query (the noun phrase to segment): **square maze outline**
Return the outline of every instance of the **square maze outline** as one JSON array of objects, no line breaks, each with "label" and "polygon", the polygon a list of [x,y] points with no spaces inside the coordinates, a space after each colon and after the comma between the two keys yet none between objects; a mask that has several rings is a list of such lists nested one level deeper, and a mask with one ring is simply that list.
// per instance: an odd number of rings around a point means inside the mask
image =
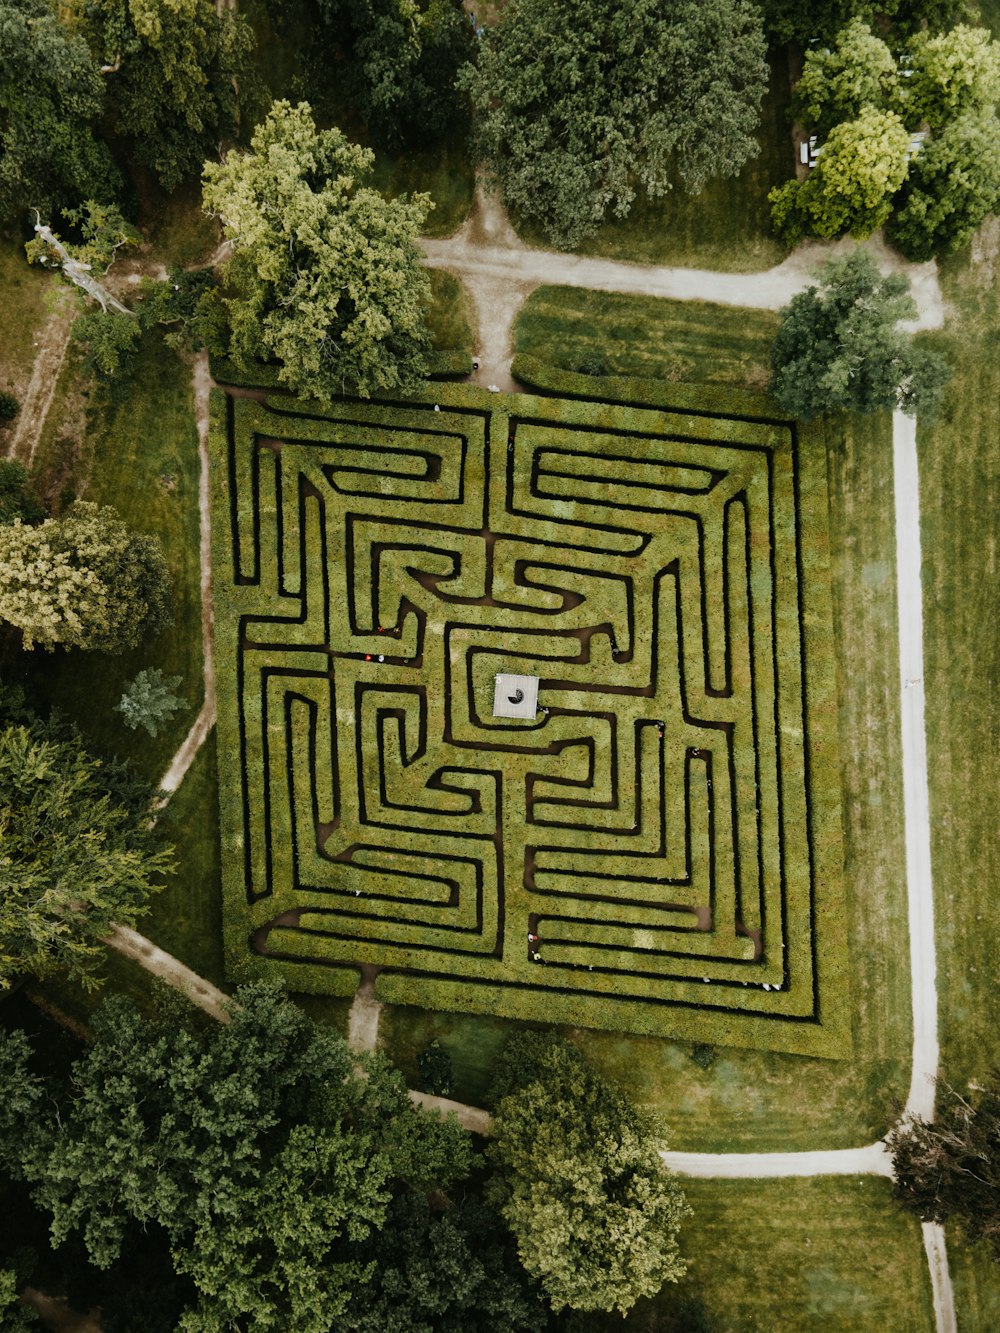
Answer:
[{"label": "square maze outline", "polygon": [[[407,529],[411,542],[386,540],[379,552],[447,552],[449,538],[473,541],[490,533],[490,560],[499,543],[543,545],[547,555],[567,550],[567,543],[500,529],[509,518],[583,534],[585,540],[571,551],[621,565],[649,546],[623,525],[608,531],[609,523],[596,521],[602,510],[645,513],[648,525],[652,470],[671,467],[662,460],[636,464],[639,480],[633,483],[620,477],[620,457],[599,446],[622,441],[632,449],[659,444],[675,455],[675,493],[710,492],[727,473],[724,458],[754,456],[767,469],[768,565],[776,600],[781,561],[775,559],[774,467],[777,454],[786,464],[787,502],[793,507],[793,570],[796,634],[804,634],[802,529],[800,509],[799,442],[793,424],[733,416],[722,418],[689,409],[652,408],[507,395],[486,400],[481,407],[451,406],[433,414],[430,402],[399,405],[343,403],[323,415],[313,415],[283,400],[271,400],[267,407],[246,399],[226,399],[224,421],[217,419],[216,445],[223,436],[227,501],[217,507],[217,520],[228,510],[229,523],[215,523],[217,588],[222,587],[221,570],[229,573],[216,631],[220,662],[232,661],[233,614],[238,616],[237,691],[241,748],[239,766],[223,765],[224,842],[242,848],[243,886],[233,854],[225,855],[227,946],[231,957],[264,940],[274,951],[257,962],[264,973],[276,965],[303,989],[327,989],[321,977],[325,968],[332,979],[329,989],[344,990],[343,969],[365,964],[381,967],[378,986],[387,999],[532,1017],[524,995],[540,996],[537,1017],[564,1014],[585,1025],[619,1027],[627,1030],[698,1035],[697,1012],[729,1015],[738,1041],[748,1044],[821,1051],[837,1044],[835,1033],[787,1039],[789,1023],[821,1029],[816,945],[815,872],[806,786],[809,781],[809,742],[805,711],[805,665],[800,638],[798,657],[800,710],[798,718],[776,717],[782,707],[780,682],[773,689],[779,818],[789,765],[780,763],[781,732],[801,723],[801,809],[804,838],[795,872],[809,874],[808,909],[803,918],[801,893],[796,895],[799,919],[789,923],[784,880],[788,863],[788,829],[781,827],[778,834],[780,935],[775,942],[774,927],[753,948],[758,977],[746,983],[747,955],[680,950],[673,955],[694,965],[674,975],[633,966],[625,972],[616,967],[571,964],[574,948],[581,957],[599,957],[602,945],[588,936],[586,917],[574,920],[578,936],[552,948],[551,912],[528,913],[517,929],[544,926],[547,967],[510,967],[512,943],[498,960],[492,954],[503,949],[507,875],[521,873],[527,894],[526,861],[504,855],[513,839],[506,824],[502,836],[467,834],[465,845],[478,844],[478,856],[462,856],[453,837],[449,851],[441,833],[401,828],[370,817],[360,820],[347,863],[357,882],[374,874],[412,881],[408,893],[390,904],[396,911],[375,910],[377,897],[371,889],[354,890],[368,914],[352,913],[348,889],[306,883],[324,864],[318,838],[302,837],[304,806],[317,829],[344,822],[341,808],[332,821],[321,819],[318,790],[323,780],[316,770],[326,680],[332,689],[337,659],[363,664],[366,648],[391,646],[390,639],[372,639],[378,608],[372,603],[372,626],[360,626],[354,563],[357,525]],[[344,543],[339,553],[347,573],[346,601],[357,643],[334,648],[335,631],[330,621],[331,532],[329,522],[309,517],[310,501],[318,502],[326,493],[344,497]],[[397,749],[409,755],[403,769],[413,762],[413,747],[406,739],[407,718],[413,714],[413,700],[422,719],[415,732],[429,742],[426,698],[396,681],[389,691],[400,708],[376,708],[382,735],[386,716],[397,722]],[[378,517],[373,490],[392,495],[416,484],[435,494],[416,501],[432,518]],[[466,800],[470,811],[483,801],[485,792],[462,780],[456,765],[444,763],[436,776],[443,799]],[[490,682],[495,668],[504,670],[504,652],[478,644],[455,654],[466,670],[465,694],[472,700],[477,656],[485,658]],[[249,658],[264,658],[252,667],[265,683],[262,718],[247,717],[244,674]],[[587,472],[595,460],[608,460],[617,492],[612,505],[599,503],[602,483]],[[330,772],[325,777],[332,798],[343,791],[333,721],[329,721]],[[700,537],[702,632],[706,685],[712,683],[704,583],[704,544]],[[543,699],[553,695],[542,659],[515,655],[508,668],[543,676]],[[512,635],[507,626],[486,627],[457,619],[446,627],[447,644],[459,633]],[[225,799],[236,767],[240,772],[242,830],[225,825],[233,801]],[[385,692],[375,676],[355,681],[354,718],[366,711],[366,698]],[[562,512],[567,501],[554,497],[544,481],[553,476],[569,482],[578,491],[569,516]],[[272,828],[274,791],[281,800],[284,785],[289,805],[280,826],[291,833],[284,847]],[[263,862],[257,854],[250,805],[263,809],[266,847]],[[387,828],[397,836],[394,849],[361,840],[362,829]],[[522,851],[531,845],[534,857],[557,850],[533,835],[547,824],[542,819],[520,843]],[[724,596],[725,682],[732,687],[728,590]],[[651,949],[648,943],[625,947],[618,932],[620,955],[635,958],[671,953],[670,949]],[[386,792],[385,739],[378,744],[380,809],[392,807]],[[457,575],[452,570],[424,571],[437,596]],[[381,654],[392,668],[412,660],[412,646],[395,641],[399,651]],[[493,804],[508,808],[502,774],[486,770],[494,785]],[[377,940],[362,940],[352,928],[361,918],[383,931]],[[636,760],[636,787],[642,787],[644,763],[638,725],[632,747]],[[451,931],[469,935],[464,951],[452,953],[443,945]],[[268,624],[280,641],[260,650],[253,645],[268,641],[249,629]],[[229,714],[233,698],[220,671],[220,716]],[[680,573],[674,577],[678,638],[683,635]],[[274,541],[270,570],[262,548],[272,512]],[[310,532],[319,540],[318,574],[310,572],[310,537]],[[310,594],[319,579],[323,592],[323,616],[318,618]],[[380,458],[345,452],[345,438],[367,451],[385,450]],[[743,990],[742,1004],[730,1009],[718,992]],[[446,709],[444,733],[460,750],[464,743],[452,735],[453,709]],[[304,645],[282,637],[296,625],[312,640]],[[689,809],[692,754],[685,757],[685,807]],[[288,457],[295,480],[292,502],[282,477]],[[550,812],[561,803],[549,793],[548,801],[525,795],[529,806],[548,805]],[[601,848],[577,849],[577,859],[608,857]],[[522,560],[522,571],[552,567],[538,557]],[[365,768],[360,728],[356,728],[357,771]],[[520,439],[531,450],[530,469],[519,463]],[[262,729],[259,755],[247,742],[256,726]],[[542,582],[517,586],[519,591],[554,592]],[[453,665],[450,651],[443,661],[448,697]],[[285,748],[285,769],[270,751],[275,740]],[[591,568],[594,578],[620,577],[631,599],[634,588],[623,575],[598,574]],[[696,463],[692,455],[707,450],[715,468]],[[268,773],[253,801],[253,772]],[[590,789],[594,785],[596,735],[590,750]],[[534,773],[531,782],[552,786],[561,780]],[[322,895],[334,892],[344,900],[332,910]],[[674,923],[668,930],[693,937],[693,929]],[[562,471],[542,466],[545,460],[562,458]],[[311,779],[302,792],[303,752]],[[743,536],[748,554],[753,534],[747,521]],[[422,999],[422,982],[435,983],[427,1000]],[[327,704],[327,712],[346,707],[339,698]],[[507,731],[508,727],[484,727],[480,717],[476,724],[484,731]],[[419,638],[425,639],[427,622],[418,618]],[[475,930],[469,930],[470,902],[474,902]],[[776,1023],[787,1032],[768,1036],[768,1028]],[[561,779],[571,789],[581,786],[579,778]],[[620,548],[617,553],[606,550],[613,534]],[[548,717],[530,727],[533,732],[555,720]],[[358,782],[360,804],[365,800],[366,781]],[[619,657],[611,627],[612,664]],[[759,752],[754,744],[755,775],[759,778]],[[581,445],[582,440],[599,443],[593,452]],[[426,963],[430,953],[438,955],[437,967]],[[641,794],[636,803],[637,825],[641,818]],[[717,908],[714,899],[709,905],[713,925]],[[551,562],[565,573],[565,558]],[[437,875],[427,869],[431,860],[439,864]],[[513,1005],[505,1002],[505,994],[520,997]],[[275,614],[280,610],[292,611],[298,602],[298,614]],[[531,892],[539,893],[533,868]],[[614,935],[616,927],[604,926],[605,935]],[[312,910],[301,899],[313,895]],[[614,1022],[608,1023],[609,1003],[614,1011]],[[566,978],[576,976],[577,985],[567,985]],[[275,689],[282,703],[271,704]],[[777,673],[777,633],[773,649]],[[692,907],[681,903],[675,915]],[[651,1007],[659,1012],[655,1020],[647,1012]],[[495,859],[485,844],[493,842]],[[327,498],[323,519],[332,506]],[[729,589],[724,565],[723,587]],[[633,616],[629,632],[639,623]],[[483,966],[493,970],[483,978]],[[573,680],[563,683],[572,692]]]}]

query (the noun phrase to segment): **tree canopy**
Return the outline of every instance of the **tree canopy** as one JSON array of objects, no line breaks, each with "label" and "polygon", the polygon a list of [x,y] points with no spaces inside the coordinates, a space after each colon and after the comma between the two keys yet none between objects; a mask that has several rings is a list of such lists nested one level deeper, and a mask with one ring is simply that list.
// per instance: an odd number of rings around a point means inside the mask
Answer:
[{"label": "tree canopy", "polygon": [[99,942],[115,922],[133,925],[148,909],[148,903],[173,863],[169,851],[158,845],[149,827],[149,788],[130,780],[122,768],[91,756],[77,734],[36,721],[0,724],[0,990],[9,988],[13,980],[26,973],[41,978],[61,970],[90,986],[106,952]]},{"label": "tree canopy", "polygon": [[296,391],[327,400],[337,393],[405,389],[418,383],[425,370],[428,341],[422,310],[430,286],[415,242],[431,204],[426,194],[388,200],[364,182],[372,170],[373,154],[349,142],[338,129],[317,130],[308,105],[280,101],[254,133],[250,152],[231,152],[224,163],[205,166],[204,208],[221,218],[234,251],[225,268],[232,357],[244,367],[256,360],[278,361],[280,380]]},{"label": "tree canopy", "polygon": [[253,35],[248,23],[229,6],[217,6],[214,0],[83,0],[85,28],[93,44],[104,56],[108,91],[120,132],[132,140],[137,159],[152,169],[167,191],[197,174],[206,158],[215,154],[219,141],[238,132],[241,104],[249,77]]},{"label": "tree canopy", "polygon": [[907,176],[909,135],[899,115],[866,106],[855,120],[835,125],[824,145],[815,166],[804,181],[791,180],[769,192],[774,225],[787,244],[795,244],[804,234],[830,238],[848,233],[859,238],[867,237],[886,222],[892,210],[892,198]]},{"label": "tree canopy", "polygon": [[131,648],[170,623],[170,596],[167,570],[159,543],[152,537],[131,532],[113,508],[77,500],[62,518],[51,518],[33,527],[18,521],[0,527],[0,619],[21,630],[26,650],[39,644],[50,650],[57,645],[116,653]]},{"label": "tree canopy", "polygon": [[952,1087],[939,1088],[940,1108],[933,1123],[913,1117],[893,1130],[887,1140],[893,1159],[896,1196],[923,1221],[959,1221],[971,1242],[986,1241],[996,1261],[1000,1263],[1000,1072],[993,1070],[983,1086],[965,1096]]},{"label": "tree canopy", "polygon": [[[356,1055],[332,1030],[319,1026],[275,990],[257,985],[240,989],[229,1025],[189,1026],[189,1013],[172,1006],[150,1019],[119,997],[106,1002],[91,1021],[95,1042],[77,1061],[67,1082],[42,1086],[30,1079],[25,1041],[0,1034],[0,1069],[16,1095],[0,1114],[0,1162],[14,1177],[28,1182],[35,1202],[50,1214],[53,1242],[80,1235],[92,1263],[104,1268],[116,1260],[136,1227],[165,1234],[177,1272],[190,1278],[193,1296],[177,1327],[214,1333],[235,1327],[329,1333],[348,1312],[373,1275],[377,1257],[370,1246],[397,1208],[427,1220],[421,1201],[465,1178],[472,1163],[471,1140],[456,1122],[414,1109],[401,1078],[380,1056]],[[467,1291],[485,1285],[466,1240],[442,1280],[445,1288],[457,1262],[468,1262]],[[411,1294],[393,1285],[387,1269],[377,1301],[411,1301]],[[457,1239],[440,1237],[445,1249]]]},{"label": "tree canopy", "polygon": [[0,219],[12,219],[31,206],[48,215],[57,208],[76,206],[84,197],[111,201],[121,189],[121,179],[110,153],[96,131],[103,107],[103,86],[97,63],[82,36],[61,22],[48,0],[0,0]]},{"label": "tree canopy", "polygon": [[805,43],[815,40],[831,42],[838,31],[852,19],[858,18],[870,25],[890,23],[895,33],[905,35],[925,27],[934,33],[960,21],[974,18],[978,11],[974,0],[808,0],[762,0],[766,29],[776,43],[792,42]]},{"label": "tree canopy", "polygon": [[759,150],[755,135],[768,73],[759,11],[746,0],[680,0],[669,6],[649,0],[508,0],[497,22],[484,31],[477,67],[467,67],[462,79],[475,107],[474,142],[479,157],[502,188],[507,205],[520,216],[538,222],[555,245],[570,249],[595,230],[610,211],[620,218],[628,213],[639,185],[653,197],[665,194],[676,181],[694,194],[713,176],[734,176]]},{"label": "tree canopy", "polygon": [[472,55],[473,31],[459,0],[431,0],[422,6],[414,0],[319,0],[319,10],[330,38],[338,43],[344,58],[342,74],[351,109],[363,120],[373,141],[380,145],[417,144],[423,147],[437,141],[468,119],[465,103],[456,86],[457,72]]},{"label": "tree canopy", "polygon": [[[809,49],[795,95],[796,115],[823,140],[814,169],[804,182],[790,181],[770,193],[775,228],[792,244],[802,235],[835,236],[847,231],[862,238],[887,221],[889,238],[910,258],[924,260],[963,246],[1000,197],[1000,162],[994,149],[1000,130],[1000,51],[987,30],[960,25],[947,32],[917,31],[899,56],[858,17],[841,30],[830,49]],[[922,143],[910,143],[908,131],[922,130]]]},{"label": "tree canopy", "polygon": [[887,237],[909,260],[926,261],[937,255],[952,253],[967,243],[988,214],[996,212],[1000,201],[1000,162],[995,154],[1000,124],[992,113],[970,113],[945,126],[939,133],[929,137],[911,165],[894,214],[887,227]]},{"label": "tree canopy", "polygon": [[900,274],[881,277],[871,256],[859,248],[845,258],[828,262],[819,272],[820,283],[796,295],[784,310],[772,351],[771,391],[784,410],[805,421],[823,413],[844,410],[868,412],[889,408],[934,415],[950,373],[941,356],[914,345],[911,337],[897,327],[899,322],[917,314],[907,279]]},{"label": "tree canopy", "polygon": [[666,1281],[676,1281],[686,1269],[678,1251],[677,1233],[687,1209],[678,1182],[662,1164],[650,1127],[617,1090],[600,1079],[571,1045],[540,1034],[524,1032],[507,1044],[495,1093],[499,1097],[488,1155],[499,1171],[490,1191],[517,1240],[519,1257],[526,1270],[538,1279],[554,1309],[626,1311],[641,1297],[654,1295]]}]

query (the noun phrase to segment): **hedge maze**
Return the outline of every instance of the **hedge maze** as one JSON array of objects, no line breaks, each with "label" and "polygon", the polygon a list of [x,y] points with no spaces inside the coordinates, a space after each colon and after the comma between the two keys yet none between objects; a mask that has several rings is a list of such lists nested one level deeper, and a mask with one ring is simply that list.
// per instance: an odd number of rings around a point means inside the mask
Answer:
[{"label": "hedge maze", "polygon": [[[843,1054],[848,1041],[833,653],[826,542],[826,463],[822,442],[718,392],[701,405],[667,385],[668,405],[488,393],[452,385],[424,401],[395,404],[347,401],[325,411],[287,399],[215,394],[214,451],[216,628],[227,956],[233,975],[283,973],[295,990],[351,994],[364,967],[375,970],[377,996],[388,1001],[829,1055]],[[526,719],[493,716],[494,678],[503,671],[539,677],[538,713]]]}]

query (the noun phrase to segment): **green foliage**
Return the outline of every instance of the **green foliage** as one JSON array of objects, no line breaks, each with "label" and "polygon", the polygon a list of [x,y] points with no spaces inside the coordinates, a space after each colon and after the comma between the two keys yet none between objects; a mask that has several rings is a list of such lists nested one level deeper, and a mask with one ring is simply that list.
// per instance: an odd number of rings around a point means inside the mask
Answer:
[{"label": "green foliage", "polygon": [[448,1097],[451,1093],[454,1075],[451,1058],[447,1050],[435,1039],[420,1054],[417,1061],[420,1077],[420,1085],[423,1091],[433,1095]]},{"label": "green foliage", "polygon": [[158,543],[153,538],[130,532],[112,507],[77,501],[62,519],[51,518],[34,527],[18,522],[0,528],[0,618],[22,630],[24,647],[29,650],[40,644],[48,650],[58,644],[115,653],[131,648],[169,623],[169,586],[165,562]]},{"label": "green foliage", "polygon": [[141,670],[127,686],[116,708],[122,715],[126,726],[133,730],[141,727],[154,738],[158,733],[161,725],[169,720],[175,712],[184,709],[185,701],[172,693],[181,682],[181,676],[164,677],[161,668]]},{"label": "green foliage", "polygon": [[996,151],[1000,123],[992,113],[972,113],[955,120],[926,140],[912,163],[896,212],[887,226],[887,237],[909,260],[926,261],[937,255],[953,253],[967,243],[988,214],[996,212],[1000,198],[1000,163]]},{"label": "green foliage", "polygon": [[464,102],[456,87],[457,70],[472,56],[473,34],[459,0],[432,0],[423,7],[412,0],[319,0],[319,11],[328,26],[329,36],[340,44],[346,63],[343,76],[352,110],[361,116],[375,142],[387,146],[405,142],[424,146],[437,142],[467,118]]},{"label": "green foliage", "polygon": [[0,1140],[0,1149],[31,1184],[35,1201],[51,1214],[53,1240],[80,1234],[91,1262],[104,1267],[118,1258],[132,1225],[164,1228],[177,1272],[191,1277],[198,1296],[177,1327],[220,1331],[235,1327],[327,1333],[373,1273],[372,1238],[385,1227],[392,1199],[448,1186],[468,1173],[472,1159],[469,1137],[455,1123],[414,1109],[399,1075],[380,1057],[352,1054],[344,1041],[268,987],[241,989],[229,1025],[192,1028],[184,1020],[190,1012],[173,1006],[152,1020],[121,1000],[110,1000],[93,1018],[94,1044],[75,1065],[70,1083],[50,1097],[26,1140],[26,1120]]},{"label": "green foliage", "polygon": [[802,124],[825,136],[840,122],[856,119],[866,106],[896,110],[898,83],[896,61],[888,45],[873,34],[871,29],[862,19],[854,19],[839,33],[832,49],[814,48],[806,51],[803,72],[795,90],[795,113]]},{"label": "green foliage", "polygon": [[205,208],[222,219],[235,250],[225,269],[231,295],[226,298],[231,324],[231,356],[244,368],[256,360],[277,360],[280,381],[296,391],[325,400],[348,390],[364,397],[378,390],[404,390],[416,386],[425,370],[428,336],[422,320],[429,287],[415,242],[430,205],[426,195],[389,200],[361,182],[371,173],[372,152],[349,143],[338,129],[317,131],[308,105],[277,102],[254,134],[250,153],[231,152],[225,162],[205,167]]},{"label": "green foliage", "polygon": [[101,114],[103,87],[97,65],[82,36],[57,18],[48,0],[0,0],[0,219],[12,219],[31,206],[47,215],[60,206],[75,206],[82,198],[114,199],[122,182],[106,145],[97,137],[96,126]]},{"label": "green foliage", "polygon": [[8,423],[16,417],[20,409],[20,403],[16,396],[12,393],[8,391],[0,391],[0,424]]},{"label": "green foliage", "polygon": [[217,7],[213,0],[84,0],[83,10],[88,33],[109,67],[107,87],[121,133],[132,139],[137,158],[152,169],[168,192],[199,171],[205,159],[214,155],[219,141],[238,132],[241,110],[241,88],[248,86],[253,36],[248,23],[229,6]]},{"label": "green foliage", "polygon": [[993,42],[988,29],[960,25],[951,31],[934,35],[926,31],[916,34],[909,48],[913,71],[905,86],[908,119],[914,124],[926,122],[933,129],[941,129],[956,118],[972,113],[995,110],[1000,99],[1000,48]]},{"label": "green foliage", "polygon": [[959,1220],[970,1242],[987,1241],[996,1261],[1000,1261],[1000,1075],[994,1070],[984,1084],[967,1097],[950,1087],[945,1088],[942,1103],[933,1122],[912,1118],[893,1129],[886,1140],[893,1157],[895,1194],[905,1206],[924,1221]]},{"label": "green foliage", "polygon": [[163,341],[167,346],[198,352],[204,348],[220,353],[226,346],[226,315],[221,296],[211,268],[187,270],[171,266],[166,280],[142,279],[139,288],[140,301],[136,311],[143,330],[158,327],[164,329]]},{"label": "green foliage", "polygon": [[892,199],[907,175],[909,135],[899,115],[867,106],[854,121],[840,123],[832,130],[812,171],[804,182],[790,181],[770,193],[774,225],[788,245],[797,242],[804,235],[833,238],[849,233],[859,238],[867,237],[885,223],[892,211]]},{"label": "green foliage", "polygon": [[712,176],[734,176],[759,150],[754,136],[768,76],[758,10],[744,0],[680,0],[666,11],[656,0],[510,0],[482,38],[478,67],[468,67],[462,77],[476,110],[475,141],[479,157],[503,189],[506,202],[520,216],[538,221],[554,244],[570,249],[596,229],[609,212],[620,218],[628,214],[639,184],[654,198],[668,192],[674,171],[689,193],[698,193]]},{"label": "green foliage", "polygon": [[383,1231],[370,1237],[368,1253],[374,1268],[371,1280],[358,1290],[344,1314],[332,1325],[332,1333],[464,1333],[540,1333],[551,1325],[537,1286],[529,1281],[518,1263],[510,1234],[498,1216],[474,1198],[465,1199],[437,1213],[424,1198],[410,1194],[393,1199]]},{"label": "green foliage", "polygon": [[942,357],[913,345],[911,337],[898,329],[898,322],[916,314],[907,278],[896,274],[882,278],[872,258],[860,248],[844,259],[828,262],[819,272],[820,284],[797,294],[785,309],[772,352],[772,393],[785,411],[806,421],[824,412],[845,410],[865,412],[899,408],[933,417],[950,373]]},{"label": "green foliage", "polygon": [[27,470],[18,460],[4,459],[0,461],[0,526],[11,524],[19,519],[26,524],[38,523],[45,518],[45,509],[29,487]]},{"label": "green foliage", "polygon": [[766,29],[776,44],[791,41],[806,43],[816,39],[832,43],[837,32],[851,20],[857,18],[872,26],[884,26],[889,20],[895,33],[904,34],[919,30],[925,26],[934,33],[962,20],[972,21],[979,14],[974,0],[809,0],[808,5],[799,0],[762,0]]},{"label": "green foliage", "polygon": [[132,924],[148,910],[147,903],[172,865],[169,852],[155,847],[148,825],[148,801],[137,801],[134,786],[123,793],[118,773],[87,753],[78,736],[36,723],[5,725],[0,734],[0,989],[8,989],[15,978],[27,974],[44,977],[63,970],[87,986],[97,985],[94,975],[105,955],[100,940],[115,922]]},{"label": "green foliage", "polygon": [[20,1285],[15,1269],[2,1267],[0,1271],[0,1325],[6,1333],[21,1333],[25,1330],[37,1329],[40,1325],[37,1314],[29,1307],[22,1304],[19,1298]]},{"label": "green foliage", "polygon": [[142,331],[137,318],[114,311],[90,310],[74,319],[70,337],[84,349],[83,364],[88,373],[103,381],[130,377],[136,368],[139,343]]},{"label": "green foliage", "polygon": [[592,1072],[574,1047],[542,1034],[528,1032],[513,1038],[505,1051],[496,1091],[502,1094],[495,1109],[494,1136],[487,1154],[499,1169],[494,1194],[517,1241],[521,1264],[539,1280],[554,1309],[619,1310],[623,1315],[641,1297],[654,1295],[666,1281],[676,1281],[687,1267],[678,1252],[677,1232],[687,1210],[680,1187],[661,1162],[650,1128],[622,1095]]}]

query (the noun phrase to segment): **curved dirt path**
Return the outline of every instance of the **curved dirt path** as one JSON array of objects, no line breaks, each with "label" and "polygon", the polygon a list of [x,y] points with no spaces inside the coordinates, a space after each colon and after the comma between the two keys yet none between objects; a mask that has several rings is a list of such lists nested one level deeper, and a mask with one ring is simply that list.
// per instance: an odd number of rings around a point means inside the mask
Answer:
[{"label": "curved dirt path", "polygon": [[[471,213],[462,227],[447,239],[426,238],[421,241],[427,267],[446,269],[461,278],[474,304],[478,328],[477,356],[480,364],[470,379],[485,387],[516,389],[510,374],[514,320],[527,295],[541,284],[554,284],[602,291],[708,302],[734,306],[778,310],[811,282],[816,268],[825,260],[853,250],[856,243],[848,238],[835,244],[812,242],[801,245],[779,265],[763,272],[743,274],[642,264],[526,247],[515,233],[497,196],[487,192],[479,181]],[[883,272],[903,272],[909,277],[919,316],[907,326],[914,330],[940,328],[946,314],[935,263],[915,264],[905,262],[876,237],[864,243]]]}]

